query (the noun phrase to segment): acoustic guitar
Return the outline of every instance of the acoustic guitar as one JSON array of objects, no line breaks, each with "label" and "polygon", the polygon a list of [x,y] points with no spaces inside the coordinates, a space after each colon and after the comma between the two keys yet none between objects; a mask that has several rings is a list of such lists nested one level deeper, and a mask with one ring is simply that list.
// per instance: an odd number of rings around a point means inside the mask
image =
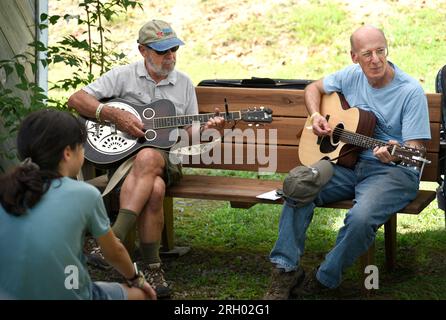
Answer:
[{"label": "acoustic guitar", "polygon": [[409,167],[413,167],[421,172],[425,165],[431,162],[425,158],[425,150],[417,149],[409,146],[401,145],[391,145],[387,142],[372,138],[376,122],[376,119],[373,113],[355,107],[351,108],[343,97],[343,96],[337,93],[322,96],[321,108],[320,113],[326,118],[328,123],[332,129],[331,135],[319,137],[313,133],[311,119],[307,118],[301,137],[298,151],[300,162],[305,165],[309,166],[322,159],[326,159],[331,160],[335,163],[349,168],[353,168],[361,151],[365,149],[373,149],[377,147],[387,146],[390,154],[400,160],[399,164]]},{"label": "acoustic guitar", "polygon": [[[145,136],[141,138],[137,138],[118,130],[114,124],[109,122],[99,123],[94,119],[80,116],[81,122],[85,125],[87,132],[87,140],[85,144],[85,158],[95,164],[105,166],[111,165],[124,159],[144,147],[154,147],[164,149],[168,149],[176,143],[179,135],[178,128],[197,122],[204,124],[211,118],[216,116],[216,113],[211,113],[192,115],[176,115],[175,105],[169,100],[165,99],[158,100],[148,105],[136,105],[122,99],[117,98],[106,102],[106,105],[128,111],[144,123],[144,128]],[[272,122],[272,109],[260,107],[249,110],[234,111],[226,113],[220,113],[219,116],[223,117],[226,121],[241,120],[247,122],[257,123],[259,122],[268,123]]]}]

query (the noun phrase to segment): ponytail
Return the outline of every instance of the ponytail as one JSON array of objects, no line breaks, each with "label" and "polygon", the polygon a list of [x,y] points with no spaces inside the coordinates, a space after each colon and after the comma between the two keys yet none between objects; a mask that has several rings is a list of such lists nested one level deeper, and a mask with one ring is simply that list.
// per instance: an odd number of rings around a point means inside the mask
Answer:
[{"label": "ponytail", "polygon": [[14,215],[19,216],[26,213],[27,208],[31,208],[38,203],[44,193],[48,190],[51,180],[60,177],[60,175],[52,171],[42,171],[37,164],[33,163],[29,157],[10,173],[0,177],[0,201],[5,210]]},{"label": "ponytail", "polygon": [[48,109],[44,109],[32,113],[23,120],[17,136],[17,145],[19,157],[25,160],[9,173],[0,177],[0,203],[7,212],[13,215],[20,216],[26,213],[27,209],[35,206],[49,189],[51,181],[62,176],[58,171],[58,166],[63,157],[63,150],[68,146],[74,149],[85,142],[86,138],[85,127],[74,116],[67,112]]}]

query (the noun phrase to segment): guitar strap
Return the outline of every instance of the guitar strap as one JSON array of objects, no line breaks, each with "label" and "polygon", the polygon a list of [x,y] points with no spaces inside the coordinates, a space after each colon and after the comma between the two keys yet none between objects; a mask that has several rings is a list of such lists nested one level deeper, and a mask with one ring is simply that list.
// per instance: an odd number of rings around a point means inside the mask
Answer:
[{"label": "guitar strap", "polygon": [[352,148],[350,149],[346,152],[340,154],[336,157],[332,159],[329,160],[331,161],[335,161],[353,152],[355,152],[360,148]]},{"label": "guitar strap", "polygon": [[102,194],[102,198],[115,188],[116,185],[120,182],[122,178],[126,176],[130,170],[136,157],[136,155],[135,155],[125,161],[121,164],[110,178],[106,187]]}]

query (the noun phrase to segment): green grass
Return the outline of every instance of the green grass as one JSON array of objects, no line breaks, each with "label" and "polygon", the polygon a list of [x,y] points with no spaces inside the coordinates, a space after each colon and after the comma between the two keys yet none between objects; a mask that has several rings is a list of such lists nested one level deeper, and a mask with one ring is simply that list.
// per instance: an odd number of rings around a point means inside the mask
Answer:
[{"label": "green grass", "polygon": [[[233,209],[226,202],[176,199],[174,207],[176,240],[178,246],[191,246],[191,252],[180,258],[166,261],[168,277],[175,283],[175,299],[260,299],[267,288],[271,266],[268,260],[268,255],[276,240],[281,207],[277,205],[257,205],[249,209]],[[444,213],[436,208],[436,200],[418,216],[406,215],[398,215],[398,236],[397,267],[395,272],[390,273],[385,270],[383,229],[379,229],[376,240],[376,264],[380,271],[380,287],[368,299],[446,299],[445,281],[443,275],[446,271],[446,254],[444,249],[446,241],[445,220]],[[310,270],[321,262],[335,242],[338,230],[343,222],[346,210],[325,209],[317,208],[307,233],[306,252],[302,260],[305,269]],[[346,271],[344,280],[339,290],[333,293],[312,297],[316,299],[362,299],[360,280],[362,276],[355,265]]]}]

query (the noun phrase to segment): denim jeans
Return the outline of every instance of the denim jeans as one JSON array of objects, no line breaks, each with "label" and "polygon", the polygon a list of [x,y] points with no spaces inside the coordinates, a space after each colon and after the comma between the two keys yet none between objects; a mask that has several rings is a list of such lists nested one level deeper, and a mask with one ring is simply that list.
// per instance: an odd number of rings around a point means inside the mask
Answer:
[{"label": "denim jeans", "polygon": [[416,197],[419,184],[419,173],[412,169],[394,165],[387,165],[377,161],[359,160],[353,170],[334,164],[334,173],[332,178],[321,190],[314,202],[308,204],[302,207],[296,207],[292,201],[286,201],[283,206],[279,226],[278,239],[270,254],[270,261],[279,268],[283,268],[288,272],[297,269],[303,254],[307,229],[312,220],[314,207],[348,199],[353,199],[353,207],[348,211],[344,220],[344,225],[339,231],[335,245],[331,251],[326,255],[325,260],[319,267],[316,277],[324,285],[330,288],[337,288],[341,282],[343,271],[354,263],[356,259],[366,252],[374,240],[378,228],[388,220],[394,213],[403,208]]}]

